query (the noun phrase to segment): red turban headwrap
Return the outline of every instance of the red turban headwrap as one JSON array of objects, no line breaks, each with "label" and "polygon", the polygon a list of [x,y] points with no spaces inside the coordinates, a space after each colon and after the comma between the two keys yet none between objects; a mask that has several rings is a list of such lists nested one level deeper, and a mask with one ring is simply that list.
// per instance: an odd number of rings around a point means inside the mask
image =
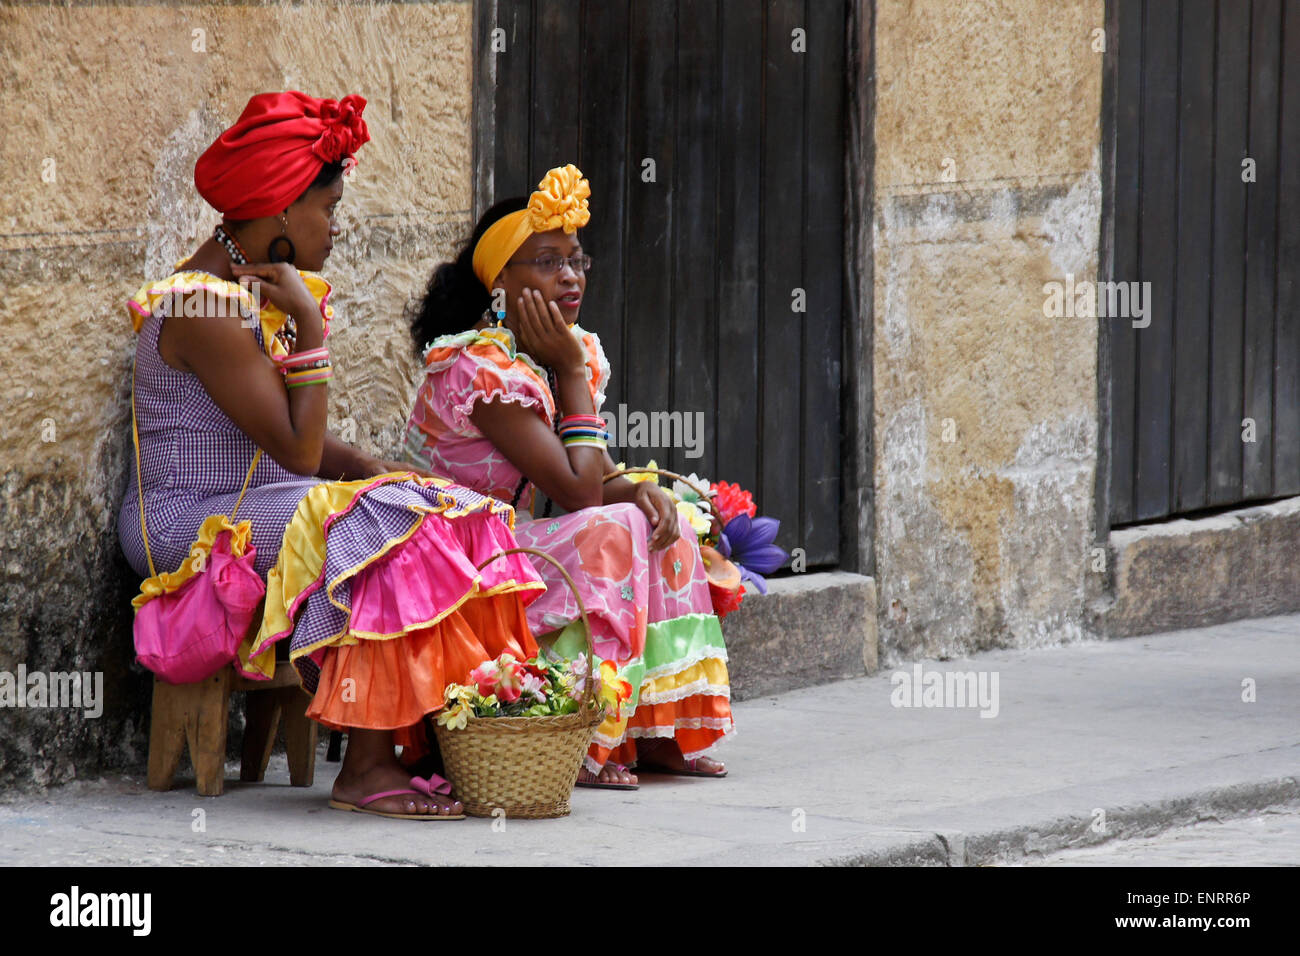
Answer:
[{"label": "red turban headwrap", "polygon": [[323,167],[351,156],[370,137],[362,115],[367,100],[357,95],[347,95],[340,101],[314,98],[297,91],[256,94],[249,101],[236,123],[217,138],[197,161],[194,173],[195,186],[202,197],[228,219],[243,220],[278,214],[289,207],[307,189]]}]

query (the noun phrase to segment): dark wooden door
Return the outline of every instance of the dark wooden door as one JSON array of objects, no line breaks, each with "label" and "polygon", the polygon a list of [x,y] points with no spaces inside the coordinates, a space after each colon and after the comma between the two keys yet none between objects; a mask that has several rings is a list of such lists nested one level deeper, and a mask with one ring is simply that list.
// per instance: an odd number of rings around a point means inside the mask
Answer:
[{"label": "dark wooden door", "polygon": [[1114,104],[1113,280],[1151,282],[1149,325],[1136,329],[1128,318],[1109,318],[1112,423],[1110,515],[1112,524],[1131,523],[1240,503],[1300,494],[1300,303],[1295,280],[1300,261],[1300,3],[1295,0],[1110,0],[1108,17]]},{"label": "dark wooden door", "polygon": [[614,370],[606,411],[703,414],[702,455],[691,458],[683,446],[610,449],[616,460],[643,463],[652,457],[671,470],[738,482],[753,491],[761,513],[781,519],[780,545],[805,548],[809,565],[836,565],[840,552],[840,405],[844,212],[844,112],[846,4],[834,0],[480,0],[476,12],[477,204],[530,192],[547,168],[574,161],[590,179],[592,219],[583,234],[584,248],[595,258],[580,321],[601,336]]}]

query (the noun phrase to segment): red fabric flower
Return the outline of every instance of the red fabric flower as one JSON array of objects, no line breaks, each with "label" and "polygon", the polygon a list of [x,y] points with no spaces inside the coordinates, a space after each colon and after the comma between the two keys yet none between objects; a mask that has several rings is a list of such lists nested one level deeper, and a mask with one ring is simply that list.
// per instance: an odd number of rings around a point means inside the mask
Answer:
[{"label": "red fabric flower", "polygon": [[738,609],[741,605],[745,592],[743,585],[738,588],[729,588],[710,580],[708,584],[714,612],[720,620],[728,613]]},{"label": "red fabric flower", "polygon": [[365,99],[356,95],[347,95],[341,101],[321,100],[319,118],[324,128],[311,151],[325,163],[332,164],[352,155],[363,144],[369,140],[368,130],[362,116],[366,103]]},{"label": "red fabric flower", "polygon": [[756,516],[756,506],[750,493],[737,484],[732,484],[725,481],[713,482],[710,488],[717,493],[713,500],[722,516],[724,525],[739,514],[745,514],[752,518]]}]

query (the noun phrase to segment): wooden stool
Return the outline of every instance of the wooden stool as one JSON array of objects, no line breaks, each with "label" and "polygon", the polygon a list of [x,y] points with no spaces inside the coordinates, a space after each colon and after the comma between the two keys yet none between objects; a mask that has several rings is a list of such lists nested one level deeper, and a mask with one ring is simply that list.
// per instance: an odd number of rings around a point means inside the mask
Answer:
[{"label": "wooden stool", "polygon": [[243,678],[229,666],[202,682],[174,686],[154,678],[148,771],[148,788],[163,791],[171,789],[182,752],[188,743],[199,795],[217,796],[223,793],[230,692],[248,691],[240,780],[259,783],[264,778],[279,722],[283,717],[291,784],[307,788],[313,783],[318,725],[305,715],[310,698],[300,687],[297,672],[289,662],[278,662],[273,678],[264,682]]}]

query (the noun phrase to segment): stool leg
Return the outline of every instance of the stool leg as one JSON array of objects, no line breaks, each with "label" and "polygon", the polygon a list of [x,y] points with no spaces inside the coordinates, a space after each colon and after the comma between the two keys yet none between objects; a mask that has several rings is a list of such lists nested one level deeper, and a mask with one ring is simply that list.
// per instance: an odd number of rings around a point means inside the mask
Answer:
[{"label": "stool leg", "polygon": [[326,760],[330,762],[340,762],[343,733],[339,731],[331,731],[329,736]]},{"label": "stool leg", "polygon": [[277,693],[280,698],[285,730],[286,746],[291,782],[292,786],[309,787],[313,784],[318,730],[318,724],[305,715],[311,698],[298,687],[288,687]]},{"label": "stool leg", "polygon": [[246,721],[241,763],[241,782],[263,782],[281,715],[280,699],[274,691],[255,691],[248,691],[246,703]]},{"label": "stool leg", "polygon": [[190,686],[195,688],[194,706],[186,716],[186,733],[192,762],[195,768],[197,789],[201,796],[219,796],[223,793],[225,755],[227,739],[231,668],[226,667],[211,678]]},{"label": "stool leg", "polygon": [[176,771],[186,742],[187,699],[192,694],[191,685],[171,685],[155,677],[152,700],[147,783],[150,790],[163,791],[171,789]]}]

